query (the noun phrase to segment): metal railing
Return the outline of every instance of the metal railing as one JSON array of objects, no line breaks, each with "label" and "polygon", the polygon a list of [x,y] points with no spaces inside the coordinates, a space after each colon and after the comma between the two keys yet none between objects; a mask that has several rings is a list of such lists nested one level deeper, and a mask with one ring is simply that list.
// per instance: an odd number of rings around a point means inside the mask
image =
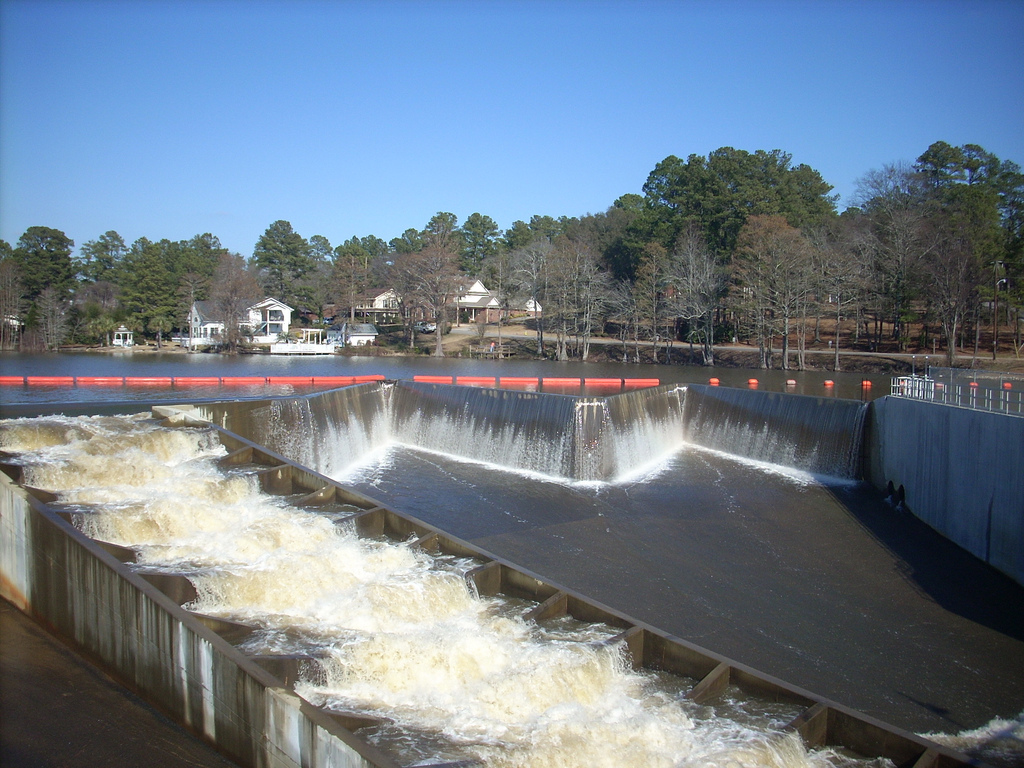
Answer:
[{"label": "metal railing", "polygon": [[891,384],[891,396],[929,401],[953,406],[1001,413],[1017,416],[1024,416],[1024,375],[1011,373],[981,370],[928,367],[924,375],[914,375],[893,378]]}]

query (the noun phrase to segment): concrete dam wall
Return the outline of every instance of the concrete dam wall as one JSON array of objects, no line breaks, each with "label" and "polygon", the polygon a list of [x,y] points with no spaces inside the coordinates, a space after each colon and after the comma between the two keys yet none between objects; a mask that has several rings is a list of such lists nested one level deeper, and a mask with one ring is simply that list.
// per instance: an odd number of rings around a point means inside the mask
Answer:
[{"label": "concrete dam wall", "polygon": [[370,450],[395,439],[417,446],[576,479],[609,479],[646,457],[680,448],[684,441],[738,456],[838,478],[865,479],[883,492],[889,482],[905,488],[907,509],[952,541],[1023,585],[1024,575],[1024,419],[886,396],[870,403],[700,385],[639,391],[605,398],[587,398],[404,382],[394,385],[366,384],[303,398],[253,403],[209,403],[195,406],[201,417],[243,434],[328,475],[349,454]]},{"label": "concrete dam wall", "polygon": [[871,403],[863,475],[875,486],[884,490],[889,482],[905,489],[906,505],[910,511],[946,537],[1020,583],[1024,585],[1024,418],[940,405],[908,399],[886,397]]}]

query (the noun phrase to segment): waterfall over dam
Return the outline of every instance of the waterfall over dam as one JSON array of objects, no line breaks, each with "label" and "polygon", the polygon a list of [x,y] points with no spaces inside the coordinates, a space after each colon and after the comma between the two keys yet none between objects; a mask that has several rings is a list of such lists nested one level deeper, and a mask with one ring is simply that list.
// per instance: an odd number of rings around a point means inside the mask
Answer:
[{"label": "waterfall over dam", "polygon": [[866,403],[698,386],[659,387],[603,397],[571,396],[411,382],[365,384],[301,398],[277,400],[266,403],[213,403],[194,406],[202,417],[289,456],[330,477],[368,453],[394,443],[512,469],[575,481],[611,481],[671,455],[688,443],[745,458],[843,479],[859,477],[859,453]]},{"label": "waterfall over dam", "polygon": [[691,443],[738,456],[838,478],[856,478],[860,476],[860,449],[867,404],[855,401],[793,395],[691,384],[687,389],[685,416],[685,438]]}]

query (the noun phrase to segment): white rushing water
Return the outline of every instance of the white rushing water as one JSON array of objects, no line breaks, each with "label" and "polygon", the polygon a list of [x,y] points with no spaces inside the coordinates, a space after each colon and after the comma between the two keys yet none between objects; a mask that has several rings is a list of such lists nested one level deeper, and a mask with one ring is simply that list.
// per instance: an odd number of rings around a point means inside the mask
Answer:
[{"label": "white rushing water", "polygon": [[262,629],[245,650],[253,652],[305,652],[323,657],[320,672],[298,686],[297,692],[318,706],[385,717],[394,723],[366,733],[409,764],[471,758],[499,767],[690,766],[819,766],[847,764],[830,751],[808,753],[796,738],[776,731],[795,713],[740,701],[701,707],[681,698],[688,684],[632,670],[621,647],[600,642],[615,633],[610,628],[562,622],[538,625],[520,618],[528,606],[473,595],[462,574],[472,564],[426,554],[406,544],[361,539],[344,525],[262,493],[251,475],[221,471],[215,462],[224,452],[211,430],[162,428],[142,417],[53,417],[0,422],[0,449],[19,454],[29,485],[57,492],[62,503],[81,510],[82,530],[92,537],[136,549],[141,567],[187,574],[200,594],[190,609],[256,625]]}]

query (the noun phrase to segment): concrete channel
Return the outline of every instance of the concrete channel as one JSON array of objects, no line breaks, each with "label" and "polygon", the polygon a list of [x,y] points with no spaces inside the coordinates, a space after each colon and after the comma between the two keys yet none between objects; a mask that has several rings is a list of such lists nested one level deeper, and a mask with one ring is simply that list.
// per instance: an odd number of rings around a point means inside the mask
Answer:
[{"label": "concrete channel", "polygon": [[[395,759],[360,738],[359,730],[373,723],[365,718],[328,713],[297,696],[293,686],[308,659],[247,657],[234,646],[252,630],[245,625],[189,612],[182,607],[196,596],[185,577],[144,575],[132,568],[133,551],[85,537],[73,526],[73,514],[55,510],[51,491],[23,486],[21,468],[12,462],[0,463],[0,595],[59,636],[66,638],[131,690],[241,766],[369,766],[399,768]],[[224,465],[255,465],[264,492],[289,497],[295,505],[313,508],[342,503],[360,510],[351,520],[361,535],[414,542],[426,552],[472,558],[480,563],[466,575],[480,595],[502,595],[536,603],[528,618],[539,620],[565,614],[583,622],[601,622],[619,630],[613,641],[625,644],[634,667],[668,672],[695,681],[685,697],[698,702],[712,701],[730,686],[757,700],[790,702],[801,710],[788,726],[809,747],[834,747],[865,758],[885,758],[897,765],[918,768],[977,765],[977,761],[662,631],[472,545],[422,521],[389,508],[240,435],[213,424],[227,450]],[[209,426],[181,409],[157,406],[151,410],[170,427]]]}]

